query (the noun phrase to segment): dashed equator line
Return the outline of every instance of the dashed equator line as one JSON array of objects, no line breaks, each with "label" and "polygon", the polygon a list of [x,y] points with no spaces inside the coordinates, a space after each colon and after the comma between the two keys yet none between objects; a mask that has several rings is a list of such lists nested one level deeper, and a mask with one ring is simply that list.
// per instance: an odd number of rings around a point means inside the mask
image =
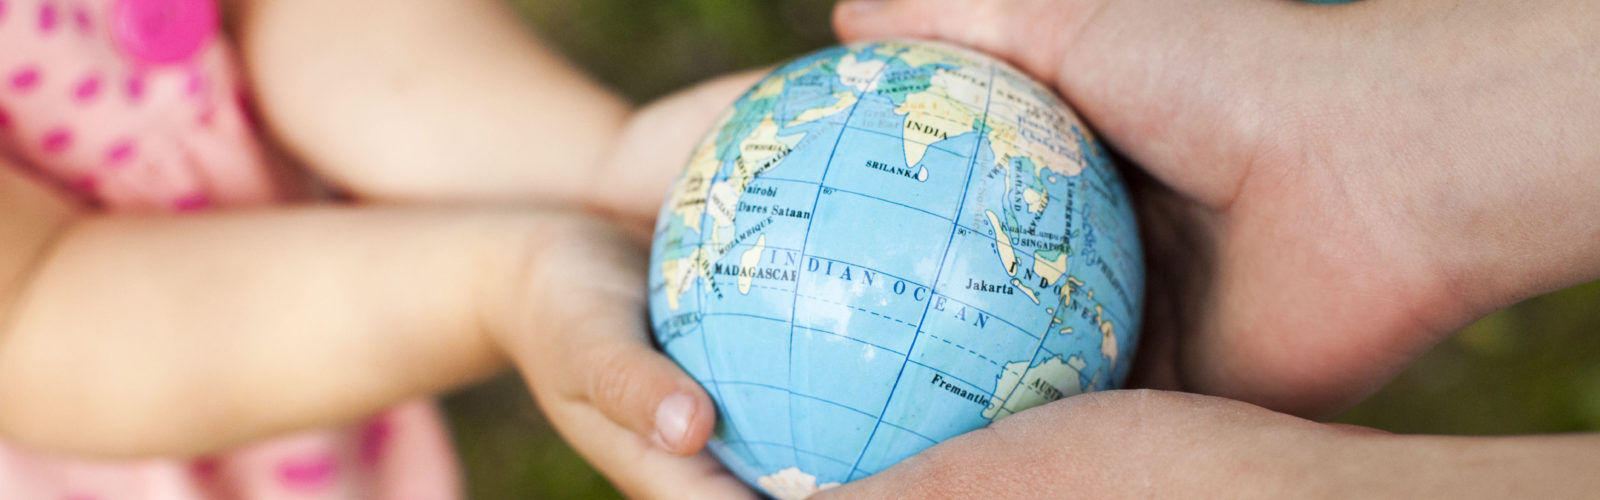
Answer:
[{"label": "dashed equator line", "polygon": [[[747,286],[753,289],[761,289],[795,294],[796,296],[846,307],[878,317],[908,326],[916,326],[910,323],[891,316],[879,313],[865,308],[812,295],[799,293],[793,290],[762,285],[752,283]],[[745,286],[733,282],[733,286]]]},{"label": "dashed equator line", "polygon": [[853,305],[807,294],[801,294],[797,292],[797,296],[846,307],[878,317],[899,323],[906,326],[915,327],[915,325],[897,318],[872,311],[868,309]]},{"label": "dashed equator line", "polygon": [[967,352],[996,366],[1005,369],[1004,365],[972,349],[933,334],[930,332],[925,332],[929,337],[940,341]]},{"label": "dashed equator line", "polygon": [[[816,255],[808,255],[800,253],[796,249],[768,247],[766,248],[796,252],[800,259],[812,258],[846,265],[904,282],[908,285],[928,289],[930,293],[930,304],[932,297],[942,297],[948,301],[967,308],[973,311],[995,319],[1030,338],[1037,339],[1031,330],[1024,328],[1002,315],[999,315],[950,295],[934,292],[932,286],[882,271],[874,267]],[[787,293],[795,293],[794,291],[782,289],[777,290]]]}]

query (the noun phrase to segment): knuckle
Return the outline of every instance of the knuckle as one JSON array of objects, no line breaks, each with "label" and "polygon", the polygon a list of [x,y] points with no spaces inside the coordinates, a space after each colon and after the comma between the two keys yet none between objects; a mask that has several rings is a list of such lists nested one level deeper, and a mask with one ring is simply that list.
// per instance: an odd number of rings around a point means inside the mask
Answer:
[{"label": "knuckle", "polygon": [[583,368],[589,373],[587,385],[583,395],[603,412],[609,414],[622,409],[631,394],[637,392],[640,381],[632,375],[633,367],[637,365],[623,349],[606,349],[589,356]]}]

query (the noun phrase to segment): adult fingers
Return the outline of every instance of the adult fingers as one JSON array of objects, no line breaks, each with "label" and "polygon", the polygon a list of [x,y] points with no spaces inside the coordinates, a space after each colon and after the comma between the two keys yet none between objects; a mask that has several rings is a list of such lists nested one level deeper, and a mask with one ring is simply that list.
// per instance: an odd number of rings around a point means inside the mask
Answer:
[{"label": "adult fingers", "polygon": [[837,32],[847,41],[893,37],[934,38],[969,46],[1013,62],[1059,91],[1115,147],[1177,191],[1210,206],[1225,206],[1274,121],[1288,118],[1279,105],[1296,100],[1281,90],[1307,79],[1305,67],[1330,71],[1333,65],[1318,66],[1311,57],[1325,46],[1335,17],[1312,14],[1310,7],[1287,1],[1249,0],[851,0],[838,5],[833,16]]},{"label": "adult fingers", "polygon": [[941,39],[973,47],[1017,62],[1036,74],[1053,76],[1063,49],[1105,0],[1073,0],[1046,2],[1026,0],[848,0],[837,5],[833,17],[835,28],[842,40],[849,41],[903,37]]}]

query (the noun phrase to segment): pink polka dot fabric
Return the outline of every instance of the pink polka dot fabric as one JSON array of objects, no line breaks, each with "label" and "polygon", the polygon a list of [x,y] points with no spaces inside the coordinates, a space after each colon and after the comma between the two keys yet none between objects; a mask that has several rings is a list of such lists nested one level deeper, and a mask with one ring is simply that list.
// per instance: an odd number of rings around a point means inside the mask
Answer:
[{"label": "pink polka dot fabric", "polygon": [[128,2],[145,4],[188,3],[181,0],[0,0],[0,117],[0,149],[90,199],[119,210],[185,211],[217,205],[239,206],[269,203],[279,194],[245,114],[228,47],[216,38],[196,47],[186,61],[156,64],[135,57],[105,29],[117,21],[109,17],[116,5]]},{"label": "pink polka dot fabric", "polygon": [[110,462],[70,458],[0,446],[0,498],[52,500],[340,500],[361,499],[404,500],[461,499],[458,472],[440,416],[431,404],[419,401],[394,409],[352,428],[302,433],[215,456],[183,461],[156,460],[129,462]]},{"label": "pink polka dot fabric", "polygon": [[[0,0],[0,157],[80,195],[84,201],[115,211],[184,212],[268,204],[283,197],[247,115],[230,48],[200,21],[215,23],[215,6],[208,0]],[[440,416],[430,402],[414,402],[351,427],[304,433],[198,459],[107,462],[50,455],[0,443],[0,499],[81,500],[356,499],[421,500],[461,498],[459,475]]]}]

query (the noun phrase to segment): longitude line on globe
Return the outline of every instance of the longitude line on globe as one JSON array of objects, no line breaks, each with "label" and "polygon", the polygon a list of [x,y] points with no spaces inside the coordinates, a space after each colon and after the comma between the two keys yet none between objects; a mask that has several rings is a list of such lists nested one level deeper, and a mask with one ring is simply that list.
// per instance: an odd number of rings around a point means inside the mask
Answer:
[{"label": "longitude line on globe", "polygon": [[[937,287],[949,255],[959,224],[953,223],[930,292],[928,303],[925,307],[922,316],[914,333],[913,339],[899,373],[879,414],[878,421],[851,468],[850,475],[852,479],[859,470],[860,464],[883,422],[887,409],[892,402],[910,359],[910,354],[915,352],[915,346],[933,302],[933,296],[938,294]],[[990,65],[991,72],[981,125],[977,133],[981,136],[975,141],[974,150],[969,161],[967,176],[960,197],[956,214],[958,221],[963,210],[978,156],[978,152],[983,143],[982,130],[988,127],[989,109],[992,104],[994,91],[995,66]]]},{"label": "longitude line on globe", "polygon": [[[813,223],[816,217],[816,209],[819,204],[826,186],[827,175],[830,171],[839,146],[856,112],[861,107],[861,100],[865,99],[866,90],[857,91],[857,101],[850,109],[841,125],[837,136],[818,182],[818,190],[811,209],[812,218],[807,220],[806,229],[803,236],[800,254],[801,259],[805,258]],[[799,298],[799,280],[791,303],[788,379],[792,389],[794,385],[793,367],[794,363],[794,344],[795,330],[793,326]],[[798,447],[795,437],[795,419],[793,401],[793,391],[791,390],[790,404],[790,427],[791,441]],[[868,82],[876,82],[891,66],[886,64]],[[837,92],[837,78],[830,81],[830,92]],[[891,57],[900,57],[907,49],[903,49]],[[854,471],[846,471],[847,479]],[[796,456],[796,465],[798,465],[798,456]]]},{"label": "longitude line on globe", "polygon": [[[710,389],[715,395],[716,401],[725,401],[714,367],[713,359],[710,354],[707,339],[709,332],[702,327],[700,331],[702,352],[706,361],[706,369],[712,382]],[[706,294],[706,289],[710,286],[712,277],[701,280],[705,283],[697,286],[697,310],[704,316],[707,309]],[[743,435],[738,429],[732,418],[723,418],[719,414],[719,420],[725,426],[729,433],[740,437],[737,441],[744,442]],[[709,217],[709,210],[704,210],[701,215],[701,243],[709,241],[704,234],[705,228],[709,227],[712,232],[716,232],[716,225],[707,225]],[[710,201],[711,197],[711,191],[718,181],[715,174],[706,187],[701,199]],[[763,470],[767,468],[750,449],[749,444],[744,444],[745,454],[756,460]],[[754,92],[756,88],[751,88],[742,95],[736,103],[745,99]],[[720,175],[721,166],[717,173]]]},{"label": "longitude line on globe", "polygon": [[[997,408],[996,413],[997,418],[1001,412],[1008,411],[1007,406],[1020,389],[1027,389],[1043,396],[1039,390],[1024,383],[1026,374],[1033,366],[1040,352],[1046,352],[1044,345],[1049,336],[1050,330],[1056,326],[1053,321],[1056,315],[1064,314],[1065,306],[1070,293],[1061,295],[1056,302],[1056,314],[1045,320],[1044,329],[1038,337],[1038,341],[1032,353],[1027,359],[1027,366],[1017,378],[1017,382]],[[1066,265],[1059,280],[1070,279],[1073,259],[1069,255],[1066,259]],[[1065,233],[1069,238],[1072,233],[1072,222],[1077,217],[1069,217]],[[1085,202],[1082,209],[1084,219],[1088,219],[1089,204]],[[1001,207],[1002,212],[1010,211],[1008,204]],[[1080,196],[1072,199],[1079,200],[1087,198]],[[1074,207],[1066,207],[1070,214]],[[1002,389],[996,387],[997,393]],[[1003,230],[997,227],[997,231]]]}]

